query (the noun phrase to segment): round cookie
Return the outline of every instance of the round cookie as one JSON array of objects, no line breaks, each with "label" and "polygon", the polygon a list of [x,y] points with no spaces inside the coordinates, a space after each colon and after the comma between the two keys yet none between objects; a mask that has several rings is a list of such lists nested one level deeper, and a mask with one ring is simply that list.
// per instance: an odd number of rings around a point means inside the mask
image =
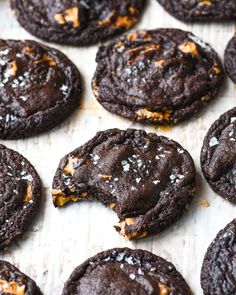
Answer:
[{"label": "round cookie", "polygon": [[188,208],[192,200],[195,190],[195,170],[193,161],[189,153],[176,142],[153,133],[148,134],[142,130],[129,129],[124,131],[117,129],[112,129],[97,133],[95,137],[63,158],[60,163],[53,180],[53,202],[56,207],[61,207],[70,202],[76,202],[82,200],[97,200],[115,211],[119,218],[119,223],[115,228],[127,239],[131,240],[145,237],[151,233],[159,232],[173,224]]},{"label": "round cookie", "polygon": [[165,9],[165,10],[178,19],[185,21],[207,21],[205,22],[214,21],[227,21],[236,19],[236,4],[235,0],[206,0],[208,1],[200,0],[193,0],[189,1],[183,0],[157,0]]},{"label": "round cookie", "polygon": [[120,115],[129,119],[145,123],[160,124],[173,124],[193,116],[203,108],[209,100],[213,99],[217,94],[222,84],[224,74],[219,58],[215,51],[207,44],[203,42],[191,33],[176,29],[159,29],[148,31],[138,31],[124,36],[117,40],[113,41],[106,46],[101,46],[98,52],[96,60],[98,64],[93,80],[93,91],[99,103],[110,112]]},{"label": "round cookie", "polygon": [[39,288],[33,280],[24,274],[17,268],[13,265],[6,261],[0,260],[0,293],[3,294],[14,294],[21,295],[25,294],[30,295],[42,295],[42,294]]},{"label": "round cookie", "polygon": [[81,84],[80,75],[74,64],[62,53],[57,50],[36,42],[32,41],[0,40],[0,134],[0,138],[5,139],[5,138],[12,139],[28,137],[48,130],[59,124],[72,113],[79,103],[81,92]]},{"label": "round cookie", "polygon": [[201,284],[203,291],[204,295],[232,295],[236,294],[236,250],[236,218],[232,222],[227,225],[224,229],[219,232],[214,240],[211,244],[206,253],[203,263],[201,273]]},{"label": "round cookie", "polygon": [[167,294],[176,295],[190,295],[192,293],[185,280],[171,263],[147,251],[141,250],[133,250],[126,248],[117,248],[102,252],[89,259],[75,269],[66,283],[63,290],[62,295],[80,295],[78,294],[89,295],[107,294],[122,295],[126,294],[133,295],[145,295],[158,294],[163,295]]},{"label": "round cookie", "polygon": [[226,72],[233,82],[236,83],[236,34],[229,42],[226,48],[224,56],[224,63],[226,71]]},{"label": "round cookie", "polygon": [[32,165],[21,155],[17,152],[10,149],[0,144],[0,184],[1,182],[0,191],[0,250],[4,249],[12,243],[12,241],[21,236],[32,222],[32,220],[39,208],[41,193],[41,185],[39,177]]},{"label": "round cookie", "polygon": [[213,190],[227,200],[231,202],[236,204],[236,176],[235,172],[236,166],[236,107],[223,114],[218,120],[216,120],[210,128],[204,140],[203,145],[201,152],[201,164],[203,173],[207,181]]},{"label": "round cookie", "polygon": [[39,1],[31,0],[11,0],[11,6],[14,11],[19,22],[24,28],[34,35],[45,40],[61,44],[66,44],[79,46],[90,45],[107,39],[113,36],[121,33],[131,28],[137,23],[144,8],[146,0],[94,0],[96,1],[86,0],[82,1],[78,0],[59,0],[53,1],[43,0]]}]

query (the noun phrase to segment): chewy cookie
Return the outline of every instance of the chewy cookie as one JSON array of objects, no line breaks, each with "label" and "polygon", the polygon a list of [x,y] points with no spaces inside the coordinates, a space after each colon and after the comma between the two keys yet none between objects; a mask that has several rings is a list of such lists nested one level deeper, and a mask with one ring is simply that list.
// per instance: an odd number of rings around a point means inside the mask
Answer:
[{"label": "chewy cookie", "polygon": [[203,173],[207,181],[213,190],[227,200],[233,203],[236,203],[236,176],[235,172],[236,164],[236,107],[223,114],[217,121],[216,120],[210,128],[204,140],[203,145],[201,152],[201,164]]},{"label": "chewy cookie", "polygon": [[166,295],[190,295],[192,293],[185,280],[171,263],[147,251],[141,250],[133,250],[126,248],[117,248],[102,252],[89,259],[75,269],[66,283],[63,290],[62,295],[77,295],[81,294],[86,295],[99,295],[97,294],[110,295],[112,294],[121,295],[127,294],[132,295],[149,295],[153,294]]},{"label": "chewy cookie", "polygon": [[32,41],[0,40],[0,124],[0,138],[6,138],[11,139],[27,137],[49,130],[59,124],[71,114],[79,103],[81,92],[81,82],[79,72],[73,63],[63,54],[57,50],[36,42]]},{"label": "chewy cookie", "polygon": [[41,186],[39,176],[31,164],[20,154],[0,144],[0,196],[1,194],[0,203],[0,250],[1,250],[11,244],[13,240],[14,240],[23,234],[32,221],[32,219],[38,210],[41,194]]},{"label": "chewy cookie", "polygon": [[137,23],[144,8],[146,0],[86,0],[82,1],[78,0],[69,0],[65,1],[59,0],[42,1],[26,0],[11,0],[11,5],[19,22],[23,27],[34,35],[45,40],[57,43],[75,45],[80,46],[93,44],[111,37],[131,28]]},{"label": "chewy cookie", "polygon": [[23,294],[32,295],[42,295],[42,294],[39,288],[33,280],[24,274],[17,268],[8,262],[0,260],[0,294],[6,294],[25,295]]},{"label": "chewy cookie", "polygon": [[216,96],[222,84],[223,78],[223,71],[220,60],[214,50],[207,44],[203,42],[191,33],[176,29],[158,29],[150,31],[138,31],[124,36],[117,40],[113,41],[106,46],[101,46],[98,52],[96,60],[98,64],[93,80],[93,88],[94,94],[99,102],[109,111],[130,119],[146,123],[159,124],[174,124],[194,115],[210,100]]},{"label": "chewy cookie", "polygon": [[219,21],[236,20],[236,0],[190,0],[192,1],[186,0],[157,0],[170,14],[179,19],[185,21],[207,21],[205,22],[214,21]]},{"label": "chewy cookie", "polygon": [[229,42],[226,48],[224,58],[224,62],[226,71],[228,75],[235,84],[236,82],[236,34]]},{"label": "chewy cookie", "polygon": [[159,232],[173,224],[189,206],[192,200],[195,189],[195,170],[193,161],[189,153],[177,143],[165,137],[139,130],[131,129],[124,131],[117,129],[112,129],[97,133],[93,139],[64,157],[61,161],[54,178],[53,185],[53,201],[55,206],[63,207],[68,202],[84,200],[98,200],[115,211],[120,219],[119,225],[114,228],[129,240],[144,237],[153,232]]},{"label": "chewy cookie", "polygon": [[211,244],[207,251],[203,262],[201,274],[201,284],[203,291],[204,295],[232,295],[236,294],[236,229],[236,218],[232,222],[227,225],[224,229],[219,232],[214,240]]}]

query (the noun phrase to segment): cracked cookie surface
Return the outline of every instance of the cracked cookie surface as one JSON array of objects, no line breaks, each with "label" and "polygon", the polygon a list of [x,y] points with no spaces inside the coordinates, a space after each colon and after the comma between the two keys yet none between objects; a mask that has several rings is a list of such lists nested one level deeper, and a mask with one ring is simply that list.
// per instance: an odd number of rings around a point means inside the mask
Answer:
[{"label": "cracked cookie surface", "polygon": [[192,294],[187,284],[181,275],[171,263],[147,251],[141,250],[133,250],[126,248],[116,248],[110,250],[104,251],[89,259],[75,269],[66,283],[63,290],[63,295],[77,295],[81,294],[86,295],[110,294],[117,295],[122,295],[126,294],[133,295],[149,295],[153,294],[166,295],[188,295]]},{"label": "cracked cookie surface", "polygon": [[210,128],[204,140],[202,149],[201,154],[201,164],[203,173],[207,181],[213,190],[227,200],[233,203],[236,203],[236,107],[223,114],[218,120],[216,120]]},{"label": "cracked cookie surface", "polygon": [[39,176],[31,164],[21,155],[17,152],[10,149],[0,144],[0,180],[1,184],[0,189],[0,248],[1,250],[10,245],[13,241],[21,236],[32,222],[32,220],[39,208],[41,193],[41,186]]},{"label": "cracked cookie surface", "polygon": [[193,161],[189,153],[177,143],[165,137],[139,130],[129,129],[124,131],[117,129],[113,129],[100,132],[88,142],[64,157],[60,163],[53,180],[53,202],[56,207],[61,207],[70,202],[76,202],[82,200],[97,200],[115,211],[119,218],[119,224],[114,228],[126,238],[130,240],[144,237],[151,233],[159,232],[168,227],[176,221],[190,205],[195,191],[195,170]]},{"label": "cracked cookie surface", "polygon": [[18,268],[6,261],[0,260],[0,292],[1,294],[5,294],[26,295],[42,295],[42,294],[39,288],[34,281],[19,270]]},{"label": "cracked cookie surface", "polygon": [[101,46],[96,56],[97,66],[92,85],[95,97],[102,106],[109,111],[135,121],[154,124],[169,124],[171,125],[188,118],[199,112],[206,104],[216,96],[222,84],[224,75],[221,63],[217,54],[210,46],[199,39],[191,33],[176,29],[159,29],[148,31],[139,31],[131,33],[111,42],[105,46]]},{"label": "cracked cookie surface", "polygon": [[232,295],[236,294],[236,257],[235,253],[236,245],[236,219],[235,219],[230,223],[222,230],[218,234],[209,247],[205,255],[202,267],[201,274],[201,284],[203,291],[204,295]]},{"label": "cracked cookie surface", "polygon": [[186,0],[157,0],[170,14],[179,19],[183,21],[207,21],[205,22],[214,21],[227,21],[236,19],[236,1],[234,0]]},{"label": "cracked cookie surface", "polygon": [[79,46],[90,45],[104,40],[121,33],[131,28],[137,23],[144,8],[146,0],[82,0],[84,1],[76,0],[39,0],[12,0],[11,5],[20,24],[27,30],[38,37],[48,41],[63,44],[67,44]]},{"label": "cracked cookie surface", "polygon": [[236,34],[229,42],[226,48],[224,56],[224,63],[226,71],[228,75],[235,84],[236,82]]},{"label": "cracked cookie surface", "polygon": [[64,54],[57,50],[33,41],[0,40],[0,138],[7,139],[23,138],[47,131],[59,124],[69,116],[79,104],[81,93],[81,85],[80,74],[75,66]]}]

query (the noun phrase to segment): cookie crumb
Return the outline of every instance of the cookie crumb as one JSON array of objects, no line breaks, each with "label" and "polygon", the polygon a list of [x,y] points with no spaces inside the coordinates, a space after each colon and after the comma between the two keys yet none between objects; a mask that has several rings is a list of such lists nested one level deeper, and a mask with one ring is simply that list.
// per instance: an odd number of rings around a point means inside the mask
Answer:
[{"label": "cookie crumb", "polygon": [[199,201],[199,205],[205,208],[208,208],[210,206],[209,202],[205,199],[201,198]]}]

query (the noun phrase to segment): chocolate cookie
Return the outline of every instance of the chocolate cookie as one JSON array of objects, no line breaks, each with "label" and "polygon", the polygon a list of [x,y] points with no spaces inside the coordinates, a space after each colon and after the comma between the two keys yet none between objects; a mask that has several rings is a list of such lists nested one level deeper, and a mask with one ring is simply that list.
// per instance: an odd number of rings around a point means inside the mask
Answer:
[{"label": "chocolate cookie", "polygon": [[41,186],[39,176],[31,164],[21,155],[15,151],[9,149],[2,145],[0,145],[0,196],[1,194],[0,203],[0,250],[8,246],[14,240],[23,234],[31,222],[37,210],[38,212],[41,193]]},{"label": "chocolate cookie", "polygon": [[93,81],[93,91],[98,101],[109,111],[130,119],[146,123],[159,124],[173,124],[192,116],[199,111],[210,100],[216,96],[222,84],[223,78],[223,71],[220,60],[214,50],[191,33],[175,29],[158,29],[150,31],[140,31],[129,34],[118,39],[105,46],[100,47],[96,60],[98,64]]},{"label": "chocolate cookie", "polygon": [[236,34],[229,42],[226,48],[224,58],[224,62],[226,71],[228,75],[235,84],[236,82]]},{"label": "chocolate cookie", "polygon": [[11,5],[19,22],[23,27],[34,35],[45,40],[63,44],[67,44],[80,46],[93,44],[118,34],[132,27],[137,23],[141,13],[143,11],[146,0],[86,0],[82,1],[78,0],[52,0],[48,1],[44,0],[39,1],[31,0],[11,0]]},{"label": "chocolate cookie", "polygon": [[1,259],[0,264],[0,294],[8,294],[25,295],[23,294],[32,295],[42,295],[42,294],[39,288],[33,280],[24,274],[17,268],[8,262],[6,261],[2,261]]},{"label": "chocolate cookie", "polygon": [[236,0],[193,0],[189,1],[183,0],[157,0],[170,14],[179,19],[185,21],[207,21],[205,22],[214,21],[221,21],[236,20]]},{"label": "chocolate cookie", "polygon": [[133,295],[141,295],[156,294],[165,295],[169,294],[174,295],[190,295],[192,293],[185,280],[171,263],[147,251],[141,250],[133,250],[126,248],[117,248],[102,252],[89,259],[75,269],[68,280],[65,284],[62,295],[77,295],[81,294],[86,295],[96,295],[101,294],[106,295],[122,295],[126,294]]},{"label": "chocolate cookie", "polygon": [[97,200],[115,211],[120,219],[119,225],[114,228],[129,240],[144,237],[153,232],[159,232],[173,224],[189,206],[195,192],[195,170],[193,161],[189,153],[177,143],[165,137],[139,130],[131,129],[124,131],[117,129],[111,129],[99,133],[87,143],[67,155],[62,159],[54,177],[53,186],[53,201],[55,206],[63,207],[68,202],[84,200]]},{"label": "chocolate cookie", "polygon": [[203,291],[204,295],[232,295],[236,294],[236,229],[236,219],[235,219],[230,223],[222,230],[218,234],[214,240],[211,244],[206,253],[203,263],[201,274],[201,284]]},{"label": "chocolate cookie", "polygon": [[227,200],[231,202],[236,204],[236,108],[234,108],[229,111],[225,113],[216,121],[213,124],[210,128],[204,140],[202,149],[201,154],[201,160],[202,170],[205,177],[207,181],[213,190]]},{"label": "chocolate cookie", "polygon": [[57,50],[36,42],[32,41],[0,40],[0,134],[0,138],[6,138],[11,139],[27,137],[50,129],[59,124],[70,115],[78,104],[81,94],[81,82],[79,73],[76,67],[66,56]]}]

